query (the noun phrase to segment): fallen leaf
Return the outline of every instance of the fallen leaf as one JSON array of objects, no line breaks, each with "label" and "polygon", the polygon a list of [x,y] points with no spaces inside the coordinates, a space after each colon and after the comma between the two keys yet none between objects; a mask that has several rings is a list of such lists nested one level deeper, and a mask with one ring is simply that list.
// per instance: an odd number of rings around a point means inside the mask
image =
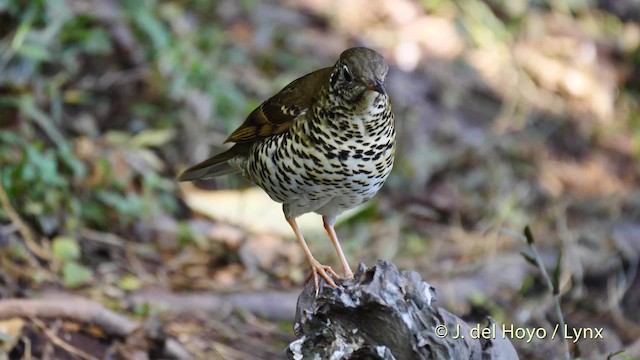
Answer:
[{"label": "fallen leaf", "polygon": [[[282,205],[272,200],[262,189],[255,187],[239,190],[205,190],[199,189],[189,183],[181,183],[180,186],[183,193],[185,202],[194,211],[215,219],[236,225],[250,232],[261,233],[270,233],[289,238],[294,238],[293,231],[285,220],[282,210]],[[297,222],[305,237],[319,235],[325,233],[321,217],[313,213],[308,213],[297,218]],[[343,221],[359,212],[362,207],[357,207],[344,213],[339,219]]]},{"label": "fallen leaf", "polygon": [[7,353],[11,352],[16,345],[22,334],[22,330],[24,326],[24,320],[18,317],[8,318],[9,319],[0,320],[0,355],[3,353]]}]

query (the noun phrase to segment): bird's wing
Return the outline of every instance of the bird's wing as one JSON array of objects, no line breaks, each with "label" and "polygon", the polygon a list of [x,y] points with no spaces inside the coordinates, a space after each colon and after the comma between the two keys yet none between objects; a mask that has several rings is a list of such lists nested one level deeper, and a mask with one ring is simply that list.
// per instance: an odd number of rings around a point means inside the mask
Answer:
[{"label": "bird's wing", "polygon": [[251,144],[236,144],[228,150],[190,167],[182,172],[177,179],[180,181],[191,181],[197,179],[206,179],[237,172],[241,170],[233,166],[228,162],[237,155],[246,153]]},{"label": "bird's wing", "polygon": [[239,155],[246,155],[250,150],[253,143],[257,140],[285,132],[314,102],[323,85],[328,83],[332,68],[325,68],[311,73],[291,82],[277,94],[263,103],[250,114],[241,126],[230,135],[225,142],[235,142],[236,144],[228,150],[191,167],[178,176],[178,180],[183,181],[198,179],[209,178],[238,171],[229,161]]},{"label": "bird's wing", "polygon": [[313,103],[322,86],[327,83],[331,74],[332,68],[324,68],[306,75],[290,83],[277,94],[263,103],[250,114],[241,126],[237,129],[227,138],[225,142],[245,143],[250,143],[258,140],[264,138],[282,133],[289,129],[298,117],[306,111]]}]

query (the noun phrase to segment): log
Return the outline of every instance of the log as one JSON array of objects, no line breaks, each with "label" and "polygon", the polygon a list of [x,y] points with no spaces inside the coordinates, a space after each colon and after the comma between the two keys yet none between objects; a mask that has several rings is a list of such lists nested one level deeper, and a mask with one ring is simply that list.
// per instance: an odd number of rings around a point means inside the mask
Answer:
[{"label": "log", "polygon": [[386,261],[379,261],[370,269],[361,263],[353,279],[337,280],[338,288],[334,288],[323,282],[316,298],[313,283],[309,282],[298,298],[294,329],[297,339],[290,343],[287,349],[289,359],[444,359],[519,359],[510,341],[503,336],[499,326],[492,319],[488,319],[489,336],[474,336],[474,329],[480,335],[484,327],[477,324],[471,325],[442,308],[435,307],[433,303],[436,299],[435,289],[421,279],[418,273],[411,271],[399,271],[395,265]]}]

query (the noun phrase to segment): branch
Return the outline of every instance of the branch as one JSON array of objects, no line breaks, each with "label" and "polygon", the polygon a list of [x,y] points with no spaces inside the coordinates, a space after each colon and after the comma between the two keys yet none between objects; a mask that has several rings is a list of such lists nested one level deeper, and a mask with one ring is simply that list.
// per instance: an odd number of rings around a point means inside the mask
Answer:
[{"label": "branch", "polygon": [[132,294],[126,298],[130,307],[145,304],[162,307],[173,313],[194,312],[209,312],[218,313],[225,309],[242,309],[269,320],[284,321],[293,321],[297,293],[289,292],[262,292],[227,294],[219,294],[207,292],[184,294],[176,294],[159,291],[146,291]]},{"label": "branch", "polygon": [[[28,249],[34,254],[41,259],[49,260],[50,258],[49,251],[38,244],[28,226],[24,222],[12,205],[2,182],[0,180],[0,206],[4,209],[12,223],[17,227],[23,238]],[[28,257],[29,261],[38,268],[40,267],[35,259]]]},{"label": "branch", "polygon": [[[100,304],[79,297],[63,296],[58,296],[45,299],[0,299],[0,319],[15,317],[34,318],[63,318],[73,320],[78,322],[97,325],[110,335],[120,337],[127,337],[140,328],[140,324],[106,308]],[[192,358],[191,354],[180,345],[176,340],[166,339],[164,346],[164,354],[168,357],[176,359],[188,359]]]}]

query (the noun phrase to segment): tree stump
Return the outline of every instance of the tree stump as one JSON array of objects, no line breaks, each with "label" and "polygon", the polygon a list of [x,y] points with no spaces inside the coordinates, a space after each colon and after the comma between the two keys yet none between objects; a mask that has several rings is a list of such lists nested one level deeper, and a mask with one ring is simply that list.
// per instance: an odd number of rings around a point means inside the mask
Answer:
[{"label": "tree stump", "polygon": [[336,281],[338,288],[332,288],[323,281],[317,298],[311,280],[298,298],[294,329],[297,339],[288,346],[287,352],[290,359],[399,359],[519,359],[509,340],[505,338],[493,319],[488,319],[486,327],[490,329],[482,333],[483,327],[477,324],[472,326],[442,308],[436,308],[431,304],[436,300],[435,289],[421,279],[418,273],[411,271],[399,272],[395,265],[386,261],[379,261],[374,267],[368,268],[361,263],[353,279]]}]

